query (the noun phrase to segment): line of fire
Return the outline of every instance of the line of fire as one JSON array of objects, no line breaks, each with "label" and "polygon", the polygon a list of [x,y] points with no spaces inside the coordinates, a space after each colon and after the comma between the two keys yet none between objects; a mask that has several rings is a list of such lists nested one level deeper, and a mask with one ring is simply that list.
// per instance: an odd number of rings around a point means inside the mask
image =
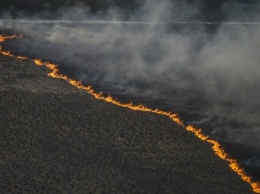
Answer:
[{"label": "line of fire", "polygon": [[[65,80],[70,84],[78,88],[86,91],[90,94],[94,96],[96,99],[105,101],[113,104],[117,106],[127,108],[132,110],[137,111],[149,112],[169,117],[172,121],[183,127],[187,131],[193,133],[197,138],[208,143],[211,147],[214,152],[219,158],[228,162],[230,169],[237,173],[241,178],[244,181],[251,185],[252,189],[255,193],[260,193],[260,183],[252,180],[252,179],[239,164],[236,160],[230,157],[225,151],[219,142],[210,138],[209,136],[204,134],[201,129],[196,128],[190,125],[186,125],[184,121],[178,116],[180,115],[170,112],[168,112],[157,109],[152,109],[143,105],[135,105],[131,103],[127,104],[122,103],[111,96],[110,95],[106,96],[101,93],[98,93],[93,90],[91,86],[85,86],[82,82],[72,79],[67,76],[60,73],[57,65],[52,63],[43,61],[40,59],[35,59],[29,58],[25,56],[17,56],[13,54],[9,51],[5,51],[1,46],[0,48],[0,53],[3,55],[15,58],[22,60],[28,60],[33,61],[36,65],[41,66],[45,66],[50,69],[50,73],[47,75],[53,78]],[[0,42],[6,41],[7,39],[22,38],[22,36],[14,35],[8,36],[0,35]]]}]

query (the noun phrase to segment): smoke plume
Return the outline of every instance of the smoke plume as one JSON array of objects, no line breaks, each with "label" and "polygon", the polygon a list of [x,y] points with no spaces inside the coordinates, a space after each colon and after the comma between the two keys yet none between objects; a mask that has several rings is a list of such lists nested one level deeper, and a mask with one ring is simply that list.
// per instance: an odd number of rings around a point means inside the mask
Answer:
[{"label": "smoke plume", "polygon": [[[28,17],[23,12],[19,18],[13,19],[7,11],[2,15],[1,26],[25,34],[24,38],[8,45],[15,52],[37,58],[42,58],[59,64],[61,69],[77,79],[94,86],[99,90],[123,98],[127,97],[135,101],[162,108],[169,109],[186,117],[188,122],[209,129],[208,133],[220,140],[252,147],[260,151],[260,83],[260,54],[260,30],[258,10],[260,5],[241,4],[230,2],[220,5],[221,18],[227,19],[219,22],[217,17],[213,22],[202,23],[198,21],[203,4],[192,4],[176,1],[147,1],[140,8],[127,15],[117,7],[113,6],[105,13],[99,12],[94,15],[89,12],[89,8],[82,5],[75,7],[60,8],[52,17],[47,12]],[[42,20],[47,16],[56,20]]]}]

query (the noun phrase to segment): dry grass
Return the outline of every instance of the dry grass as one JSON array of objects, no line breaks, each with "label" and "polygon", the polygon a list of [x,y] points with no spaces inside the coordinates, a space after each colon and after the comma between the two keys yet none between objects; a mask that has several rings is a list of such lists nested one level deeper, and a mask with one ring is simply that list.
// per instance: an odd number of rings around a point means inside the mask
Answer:
[{"label": "dry grass", "polygon": [[1,55],[0,60],[0,145],[0,189],[1,193],[218,193],[252,193],[250,186],[245,183],[229,168],[227,163],[219,159],[212,151],[208,144],[200,141],[194,136],[172,122],[169,118],[151,113],[135,112],[96,100],[85,92],[78,90],[64,82],[47,77],[47,70],[43,67],[36,67],[32,62],[15,60]]}]

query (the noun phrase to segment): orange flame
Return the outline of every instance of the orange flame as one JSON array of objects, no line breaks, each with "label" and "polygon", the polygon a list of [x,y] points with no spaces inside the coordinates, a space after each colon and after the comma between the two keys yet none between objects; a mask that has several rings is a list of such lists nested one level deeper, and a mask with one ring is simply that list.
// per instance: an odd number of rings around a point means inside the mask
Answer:
[{"label": "orange flame", "polygon": [[[96,99],[103,100],[107,102],[111,103],[120,107],[128,108],[132,110],[139,111],[149,112],[162,115],[167,116],[173,121],[179,125],[183,127],[188,131],[193,133],[197,137],[201,140],[206,142],[210,144],[212,149],[217,156],[223,160],[227,161],[229,163],[229,167],[240,176],[242,180],[250,184],[252,189],[255,193],[260,193],[260,183],[253,181],[251,177],[247,175],[243,168],[240,166],[236,160],[231,158],[224,150],[219,142],[210,138],[210,137],[204,134],[201,129],[198,129],[190,125],[186,126],[183,121],[178,115],[171,112],[168,112],[157,109],[152,109],[145,106],[141,104],[139,105],[135,105],[131,103],[127,104],[123,104],[109,95],[105,96],[101,93],[96,92],[89,86],[84,86],[81,81],[77,81],[72,79],[67,76],[60,73],[57,65],[48,62],[44,62],[39,59],[32,59],[27,57],[21,56],[16,56],[8,51],[4,51],[0,46],[0,53],[4,55],[24,60],[29,60],[34,61],[35,64],[39,66],[44,66],[48,67],[51,71],[48,75],[53,78],[62,79],[66,81],[72,85],[80,89],[86,90],[89,94],[93,95]],[[17,38],[21,38],[21,36],[11,35],[13,36],[6,36],[0,35],[0,42],[4,42],[7,39]]]},{"label": "orange flame", "polygon": [[[8,39],[13,39],[19,37],[16,35],[6,36],[0,35],[0,42],[3,42]],[[21,37],[21,36],[20,35],[20,37]]]}]

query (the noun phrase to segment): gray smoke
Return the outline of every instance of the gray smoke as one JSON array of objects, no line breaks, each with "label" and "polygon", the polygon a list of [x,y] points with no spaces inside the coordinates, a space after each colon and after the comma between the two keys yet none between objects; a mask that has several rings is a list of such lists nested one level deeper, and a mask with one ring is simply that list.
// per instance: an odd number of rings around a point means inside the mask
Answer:
[{"label": "gray smoke", "polygon": [[[73,74],[76,78],[89,84],[93,84],[113,95],[129,96],[139,99],[150,99],[144,103],[156,102],[158,106],[167,107],[173,111],[194,116],[188,118],[188,122],[200,126],[206,126],[210,128],[210,132],[214,137],[227,141],[260,149],[260,135],[259,131],[260,123],[260,64],[260,57],[259,53],[260,47],[260,27],[257,12],[259,5],[250,8],[244,5],[237,4],[233,6],[228,3],[223,4],[222,9],[228,20],[222,23],[203,23],[194,20],[200,9],[200,5],[195,6],[177,1],[173,2],[165,1],[147,1],[141,8],[131,15],[126,17],[118,8],[112,7],[106,14],[102,13],[91,15],[88,8],[84,6],[60,9],[55,15],[56,20],[39,20],[46,17],[47,13],[28,18],[25,14],[21,14],[19,20],[13,20],[7,12],[3,14],[0,24],[2,28],[7,28],[23,33],[28,37],[13,45],[15,52],[24,53],[34,57],[39,57],[58,63],[61,67],[66,66],[73,67]],[[243,21],[238,20],[243,12]],[[119,22],[125,18],[129,19],[124,22]]]}]

